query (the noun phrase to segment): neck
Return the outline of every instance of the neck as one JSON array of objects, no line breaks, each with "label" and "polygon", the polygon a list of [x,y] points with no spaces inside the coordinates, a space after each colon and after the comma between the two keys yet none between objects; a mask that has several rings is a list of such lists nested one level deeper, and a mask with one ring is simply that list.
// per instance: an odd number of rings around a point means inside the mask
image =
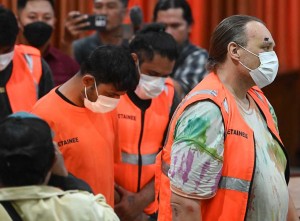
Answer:
[{"label": "neck", "polygon": [[101,42],[101,43],[106,44],[121,45],[123,38],[123,33],[122,26],[120,26],[120,27],[110,31],[100,32],[99,31],[99,35]]},{"label": "neck", "polygon": [[82,83],[80,73],[77,73],[69,80],[59,87],[59,91],[68,99],[76,105],[80,107],[84,107],[84,95],[83,91],[84,87]]},{"label": "neck", "polygon": [[245,100],[248,98],[246,97],[248,90],[254,85],[249,84],[249,82],[244,79],[243,74],[236,71],[235,67],[233,67],[225,63],[219,67],[216,73],[223,84],[232,94],[234,97],[240,100]]}]

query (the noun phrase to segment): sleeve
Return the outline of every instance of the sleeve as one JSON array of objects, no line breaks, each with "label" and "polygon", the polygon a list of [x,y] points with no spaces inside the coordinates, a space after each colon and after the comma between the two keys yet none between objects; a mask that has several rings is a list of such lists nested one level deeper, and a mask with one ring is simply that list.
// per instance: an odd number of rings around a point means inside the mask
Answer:
[{"label": "sleeve", "polygon": [[209,101],[201,101],[203,102],[198,102],[188,107],[179,119],[176,126],[174,136],[174,142],[172,146],[170,170],[168,174],[171,184],[171,190],[177,194],[188,198],[199,199],[207,199],[213,197],[217,190],[221,174],[223,163],[224,137],[224,127],[221,113],[217,105]]},{"label": "sleeve", "polygon": [[95,204],[94,208],[94,210],[97,215],[95,216],[99,218],[95,220],[108,221],[119,221],[119,220],[118,216],[117,216],[112,208],[107,204],[104,196],[100,194],[99,194],[95,196],[95,199],[97,204]]},{"label": "sleeve", "polygon": [[43,97],[46,94],[54,87],[54,83],[53,79],[52,72],[49,66],[45,61],[46,60],[42,59],[42,75],[39,84],[39,98]]},{"label": "sleeve", "polygon": [[186,94],[198,84],[204,77],[207,73],[206,67],[206,63],[208,58],[208,55],[206,51],[202,49],[200,49],[187,56],[182,65],[177,69],[175,74],[174,75],[175,80],[177,80],[180,84],[181,85],[184,92]]}]

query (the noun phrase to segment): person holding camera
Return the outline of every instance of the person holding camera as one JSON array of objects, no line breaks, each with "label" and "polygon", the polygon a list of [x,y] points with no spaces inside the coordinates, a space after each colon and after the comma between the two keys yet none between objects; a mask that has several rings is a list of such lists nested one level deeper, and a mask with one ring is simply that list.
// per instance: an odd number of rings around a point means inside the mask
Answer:
[{"label": "person holding camera", "polygon": [[[77,62],[81,64],[84,60],[88,58],[89,54],[98,46],[106,44],[119,45],[123,44],[128,45],[127,40],[123,39],[123,32],[122,23],[125,16],[128,0],[94,0],[94,15],[90,15],[82,14],[77,11],[72,11],[69,13],[65,23],[65,30],[64,41],[65,43],[74,41],[72,45],[72,53]],[[81,39],[75,40],[79,35],[86,30],[96,30],[95,33],[87,37]]]},{"label": "person holding camera", "polygon": [[55,5],[53,0],[18,0],[17,5],[18,11],[17,16],[20,27],[21,33],[20,39],[21,43],[32,46],[40,50],[42,56],[50,67],[51,68],[55,85],[59,85],[65,82],[71,78],[75,74],[76,74],[80,67],[78,63],[73,59],[58,49],[52,46],[50,41],[55,27],[56,19],[54,9]]}]

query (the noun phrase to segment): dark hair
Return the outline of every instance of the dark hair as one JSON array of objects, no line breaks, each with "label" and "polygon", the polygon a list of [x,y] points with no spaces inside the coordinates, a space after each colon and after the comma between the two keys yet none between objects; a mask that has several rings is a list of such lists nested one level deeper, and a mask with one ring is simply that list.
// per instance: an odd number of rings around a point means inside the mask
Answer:
[{"label": "dark hair", "polygon": [[97,84],[104,83],[106,84],[111,83],[114,85],[117,90],[121,91],[134,90],[138,84],[139,78],[135,63],[128,49],[121,46],[111,45],[104,45],[98,47],[91,53],[86,61],[81,65],[81,69],[80,73],[83,75],[88,73],[94,76]]},{"label": "dark hair", "polygon": [[212,35],[210,40],[209,57],[207,64],[207,68],[209,71],[213,71],[217,65],[222,63],[225,61],[227,52],[227,47],[230,42],[235,42],[242,46],[246,46],[248,41],[246,36],[245,29],[246,24],[252,21],[261,22],[259,23],[265,24],[261,20],[255,17],[246,15],[233,15],[223,20],[215,29]]},{"label": "dark hair", "polygon": [[192,25],[194,21],[193,18],[192,14],[191,9],[188,2],[185,0],[159,0],[155,6],[154,11],[154,16],[153,20],[156,21],[157,17],[159,11],[165,11],[169,9],[181,8],[183,11],[183,17],[186,22],[190,25]]},{"label": "dark hair", "polygon": [[[20,10],[21,10],[25,8],[28,1],[34,1],[32,0],[18,0],[17,3],[17,9]],[[46,0],[44,1],[48,1],[51,5],[54,11],[55,5],[55,0]]]},{"label": "dark hair", "polygon": [[55,158],[55,152],[52,140],[51,130],[48,124],[43,120],[34,115],[23,112],[21,112],[10,115],[0,123],[0,182],[6,186],[13,186],[36,185],[44,182],[45,178],[52,166]]},{"label": "dark hair", "polygon": [[177,59],[178,54],[176,41],[174,39],[171,35],[165,32],[165,26],[161,24],[157,23],[153,23],[145,26],[139,31],[129,45],[130,51],[137,54],[141,65],[145,60],[151,61],[153,58],[155,53],[167,58],[172,61]]},{"label": "dark hair", "polygon": [[[127,8],[128,4],[128,0],[118,0],[123,4],[124,8]],[[94,2],[95,4],[95,0],[94,0]]]},{"label": "dark hair", "polygon": [[15,44],[19,29],[17,21],[15,16],[11,10],[5,8],[0,6],[0,47],[11,47]]}]

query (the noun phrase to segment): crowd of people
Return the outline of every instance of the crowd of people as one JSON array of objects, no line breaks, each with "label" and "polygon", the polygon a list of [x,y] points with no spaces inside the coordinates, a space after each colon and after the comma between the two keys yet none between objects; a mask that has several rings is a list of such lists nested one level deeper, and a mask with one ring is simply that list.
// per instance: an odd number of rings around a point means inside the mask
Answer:
[{"label": "crowd of people", "polygon": [[[125,38],[122,23],[127,11],[128,0],[93,0],[93,13],[105,20],[105,27],[94,27],[87,15],[74,10],[68,13],[65,23],[64,42],[69,44],[70,51],[68,55],[51,45],[50,41],[56,23],[55,0],[17,0],[17,14],[0,5],[0,216],[0,220],[42,220],[165,221],[210,221],[214,220],[255,221],[262,220],[295,221],[299,219],[287,187],[290,178],[288,156],[279,134],[275,111],[261,89],[273,82],[277,74],[279,63],[274,48],[276,43],[263,21],[255,17],[244,15],[233,15],[221,21],[212,34],[209,51],[190,43],[189,36],[193,22],[192,10],[186,0],[158,0],[154,9],[152,22],[144,25],[129,38]],[[88,37],[79,38],[80,34],[92,27],[96,31]]]}]

